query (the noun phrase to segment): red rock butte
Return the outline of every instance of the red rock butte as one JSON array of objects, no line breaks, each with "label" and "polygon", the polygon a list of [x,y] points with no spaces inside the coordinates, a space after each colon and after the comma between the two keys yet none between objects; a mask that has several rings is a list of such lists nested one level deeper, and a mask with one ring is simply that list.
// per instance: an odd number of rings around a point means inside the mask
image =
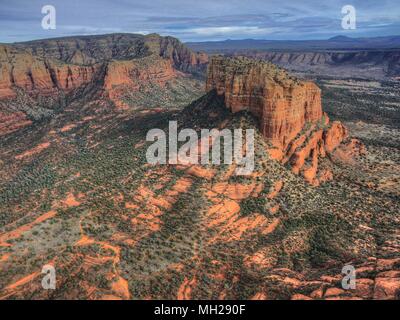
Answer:
[{"label": "red rock butte", "polygon": [[[215,90],[217,94],[224,97],[226,107],[234,113],[245,110],[253,114],[259,121],[259,128],[263,135],[273,146],[269,151],[272,157],[284,163],[290,163],[293,172],[297,174],[301,173],[309,183],[317,185],[321,182],[332,178],[332,172],[318,172],[318,158],[325,157],[327,153],[334,153],[337,149],[348,136],[347,130],[341,123],[336,121],[330,124],[328,116],[322,111],[321,90],[315,83],[308,81],[302,81],[290,75],[284,70],[268,62],[241,57],[231,58],[216,56],[209,62],[206,89],[208,91]],[[341,155],[348,154],[350,150],[345,150]],[[310,157],[311,166],[306,163]]]},{"label": "red rock butte", "polygon": [[244,110],[251,111],[260,121],[260,129],[265,137],[275,145],[281,147],[286,147],[291,140],[299,133],[307,122],[316,122],[322,119],[321,90],[312,82],[300,81],[290,76],[283,70],[270,63],[240,57],[234,59],[215,57],[210,63],[208,72],[207,91],[215,89],[219,95],[224,94],[226,106],[234,113]]}]

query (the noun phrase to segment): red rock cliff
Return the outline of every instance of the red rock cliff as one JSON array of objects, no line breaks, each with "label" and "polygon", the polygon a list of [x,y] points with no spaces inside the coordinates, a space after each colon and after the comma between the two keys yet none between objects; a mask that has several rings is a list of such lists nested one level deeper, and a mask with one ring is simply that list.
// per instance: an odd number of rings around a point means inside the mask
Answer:
[{"label": "red rock cliff", "polygon": [[[10,45],[0,45],[0,122],[3,121],[4,125],[0,127],[0,136],[16,130],[31,123],[24,109],[18,106],[10,107],[11,102],[17,100],[21,96],[28,96],[34,100],[43,96],[52,97],[80,94],[87,87],[94,90],[86,90],[85,92],[103,93],[111,99],[118,108],[128,108],[123,99],[126,92],[132,93],[140,90],[141,86],[149,86],[156,85],[162,87],[169,81],[173,82],[175,78],[186,78],[189,74],[196,75],[201,74],[205,69],[208,62],[207,55],[193,52],[187,48],[177,39],[170,37],[163,37],[153,34],[147,36],[130,34],[115,34],[111,35],[66,37],[61,39],[40,40]],[[52,109],[51,104],[45,108]],[[32,109],[36,108],[33,102]]]},{"label": "red rock cliff", "polygon": [[[102,82],[107,75],[106,87],[114,85],[111,81],[115,78],[119,85],[119,75],[98,73],[105,64],[108,70],[118,69],[116,73],[133,67],[129,71],[131,78],[135,77],[137,66],[145,63],[147,67],[152,69],[147,72],[150,81],[153,75],[157,82],[177,71],[196,74],[204,70],[208,62],[207,55],[193,52],[186,47],[177,39],[170,37],[162,37],[156,34],[152,34],[147,36],[130,34],[113,34],[115,35],[70,37],[60,39],[42,40],[34,41],[12,45],[0,45],[0,99],[15,97],[16,91],[20,89],[28,93],[50,94],[58,90],[68,92],[92,82]],[[142,77],[146,77],[146,69],[140,72]]]},{"label": "red rock cliff", "polygon": [[307,122],[315,123],[322,118],[321,97],[320,89],[313,82],[301,82],[291,77],[284,71],[271,64],[245,58],[228,59],[220,57],[216,57],[211,60],[208,71],[207,90],[216,89],[219,95],[224,94],[226,106],[234,112],[248,110],[260,119],[260,129],[265,137],[278,147],[285,148],[288,144],[302,129]]},{"label": "red rock cliff", "polygon": [[58,89],[67,92],[77,88],[92,81],[95,73],[99,65],[87,66],[71,64],[67,64],[61,61],[49,60],[44,60],[25,51],[16,49],[8,46],[0,46],[0,98],[14,97],[16,94],[16,89],[21,89],[29,93],[35,91],[42,94],[48,94],[53,92]]},{"label": "red rock cliff", "polygon": [[332,178],[332,173],[326,170],[321,172],[318,171],[318,162],[329,153],[334,153],[338,147],[342,147],[342,141],[348,137],[347,129],[338,121],[330,124],[328,116],[322,111],[321,98],[321,90],[312,82],[301,81],[291,76],[285,71],[270,63],[241,57],[235,58],[226,58],[218,56],[211,60],[209,65],[206,87],[207,91],[216,90],[217,94],[224,96],[226,107],[235,113],[246,109],[259,119],[260,129],[265,138],[271,143],[270,155],[285,164],[290,165],[294,173],[303,175],[307,181],[315,185]]}]

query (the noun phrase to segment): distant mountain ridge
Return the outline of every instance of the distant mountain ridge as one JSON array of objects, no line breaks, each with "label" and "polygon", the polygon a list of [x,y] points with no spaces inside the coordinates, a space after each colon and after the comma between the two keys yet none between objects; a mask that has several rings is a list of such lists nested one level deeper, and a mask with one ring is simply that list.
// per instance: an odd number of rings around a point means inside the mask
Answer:
[{"label": "distant mountain ridge", "polygon": [[187,42],[186,45],[193,50],[210,52],[236,50],[240,49],[257,50],[298,50],[302,51],[327,50],[368,50],[391,49],[400,49],[400,36],[391,36],[367,38],[353,38],[345,36],[336,36],[326,40],[258,40],[252,39],[234,40],[199,42]]}]

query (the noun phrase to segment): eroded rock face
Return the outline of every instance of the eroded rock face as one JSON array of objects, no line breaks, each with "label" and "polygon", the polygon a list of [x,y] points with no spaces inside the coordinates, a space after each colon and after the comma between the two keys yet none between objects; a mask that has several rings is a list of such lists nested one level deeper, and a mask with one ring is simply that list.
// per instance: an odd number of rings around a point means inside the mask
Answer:
[{"label": "eroded rock face", "polygon": [[163,88],[167,82],[177,77],[179,72],[174,68],[171,61],[163,58],[152,59],[150,60],[145,58],[138,61],[133,60],[127,61],[120,61],[110,62],[107,67],[104,80],[104,88],[108,94],[109,98],[114,102],[116,106],[123,109],[129,107],[122,101],[121,97],[128,91],[136,91],[140,89],[140,87],[146,84],[155,84]]},{"label": "eroded rock face", "polygon": [[[43,94],[52,94],[55,90],[70,91],[92,82],[102,82],[103,78],[107,76],[106,88],[120,84],[120,70],[127,69],[129,63],[132,70],[128,70],[130,77],[135,77],[135,62],[144,59],[151,59],[153,63],[146,63],[152,69],[147,74],[172,74],[171,69],[182,72],[193,73],[201,72],[206,67],[208,60],[207,55],[193,52],[176,39],[171,37],[161,37],[155,34],[146,36],[136,35],[115,35],[84,37],[73,37],[69,38],[35,41],[13,45],[0,45],[0,99],[15,97],[17,88],[30,92],[34,91]],[[107,68],[111,71],[115,69],[117,74],[113,75],[97,72]],[[116,78],[117,84],[109,82]]]},{"label": "eroded rock face", "polygon": [[283,70],[269,63],[244,58],[228,59],[220,57],[216,57],[211,60],[208,72],[207,90],[216,89],[219,95],[225,95],[226,106],[234,112],[248,110],[260,119],[260,128],[264,136],[276,146],[284,149],[288,144],[302,129],[307,122],[315,123],[322,118],[321,97],[320,89],[313,82],[302,82],[290,76]]},{"label": "eroded rock face", "polygon": [[169,36],[165,37],[161,37],[157,35],[150,35],[146,37],[146,43],[153,52],[153,53],[171,61],[172,64],[179,70],[183,72],[196,73],[200,73],[205,71],[208,63],[208,58],[207,54],[203,53],[197,53],[192,51],[177,39]]},{"label": "eroded rock face", "polygon": [[15,97],[17,88],[30,92],[35,91],[45,95],[52,94],[56,89],[68,92],[92,81],[98,67],[98,65],[87,66],[71,64],[67,64],[60,61],[50,60],[44,60],[25,51],[18,50],[8,46],[0,46],[0,63],[1,67],[0,74],[0,98],[6,98]]},{"label": "eroded rock face", "polygon": [[[22,107],[18,109],[7,107],[10,101],[19,99],[22,94],[22,101],[29,101],[29,107],[36,108],[35,102],[43,97],[51,101],[57,101],[69,96],[74,97],[91,94],[99,94],[110,99],[118,109],[124,109],[129,108],[124,99],[127,93],[131,94],[137,91],[147,92],[147,89],[154,87],[163,89],[166,83],[178,78],[182,79],[192,75],[197,76],[204,71],[208,62],[207,55],[193,52],[176,39],[171,37],[162,37],[156,34],[147,35],[121,34],[98,36],[83,36],[34,41],[9,45],[0,45],[0,112],[4,111],[9,119],[3,127],[9,128],[0,130],[0,135],[30,124],[26,119],[27,115]],[[43,105],[44,108],[51,110],[58,106],[48,105]],[[23,112],[14,114],[15,111]]]},{"label": "eroded rock face", "polygon": [[301,81],[291,76],[285,71],[269,63],[242,57],[234,58],[214,57],[209,65],[206,87],[207,91],[216,90],[217,94],[224,96],[226,107],[235,113],[246,109],[259,119],[260,129],[265,138],[271,143],[270,153],[271,157],[291,166],[293,173],[302,174],[307,181],[314,185],[332,179],[332,173],[328,170],[318,170],[318,162],[329,153],[335,153],[338,148],[348,136],[347,130],[338,120],[330,124],[329,117],[322,111],[321,96],[321,91],[314,83]]}]

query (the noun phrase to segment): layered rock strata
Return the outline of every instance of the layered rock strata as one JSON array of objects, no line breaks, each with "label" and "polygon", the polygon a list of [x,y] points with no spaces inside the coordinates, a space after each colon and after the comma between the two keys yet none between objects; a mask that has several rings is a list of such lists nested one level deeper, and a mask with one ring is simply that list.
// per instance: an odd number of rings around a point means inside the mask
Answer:
[{"label": "layered rock strata", "polygon": [[[154,34],[146,36],[122,34],[101,36],[65,38],[48,40],[42,40],[12,45],[0,45],[0,99],[15,97],[17,88],[30,92],[34,92],[42,94],[51,94],[55,90],[70,91],[95,81],[102,82],[103,78],[107,76],[106,88],[120,84],[119,74],[121,70],[135,81],[144,79],[133,79],[137,73],[138,65],[142,65],[141,59],[151,60],[151,64],[145,63],[152,68],[147,74],[172,74],[176,71],[190,73],[197,73],[206,68],[208,60],[206,55],[192,52],[176,39],[171,37],[161,37]],[[107,69],[111,71],[115,70],[119,73],[115,76],[108,73],[98,74],[99,69]],[[111,79],[116,79],[117,83],[110,83]],[[144,77],[151,80],[151,76]]]},{"label": "layered rock strata", "polygon": [[[151,34],[146,36],[131,34],[114,34],[99,36],[83,36],[41,40],[9,45],[0,45],[0,112],[7,113],[7,118],[0,115],[8,125],[0,131],[0,135],[13,131],[30,123],[26,118],[27,114],[13,113],[24,111],[13,108],[7,108],[8,100],[15,99],[20,95],[28,95],[33,101],[44,96],[53,98],[62,97],[68,95],[75,96],[81,92],[87,92],[103,93],[121,110],[129,107],[123,100],[127,92],[131,94],[144,87],[164,87],[168,81],[193,75],[197,76],[204,71],[208,62],[207,55],[193,52],[176,39],[171,37],[162,37],[156,34]],[[44,108],[53,109],[53,106],[47,105]],[[25,119],[18,122],[18,119]]]},{"label": "layered rock strata", "polygon": [[339,122],[330,123],[328,116],[322,111],[321,92],[317,85],[312,82],[301,81],[291,76],[285,71],[270,63],[241,57],[235,58],[228,58],[217,56],[210,61],[208,71],[206,87],[207,91],[216,90],[218,95],[224,96],[226,106],[234,113],[244,110],[250,111],[259,121],[260,130],[265,138],[271,143],[270,155],[283,163],[290,165],[294,173],[301,174],[312,184],[317,185],[321,182],[332,178],[332,173],[328,170],[319,172],[318,167],[319,159],[325,157],[327,153],[334,153],[337,149],[348,136],[347,129]]}]

